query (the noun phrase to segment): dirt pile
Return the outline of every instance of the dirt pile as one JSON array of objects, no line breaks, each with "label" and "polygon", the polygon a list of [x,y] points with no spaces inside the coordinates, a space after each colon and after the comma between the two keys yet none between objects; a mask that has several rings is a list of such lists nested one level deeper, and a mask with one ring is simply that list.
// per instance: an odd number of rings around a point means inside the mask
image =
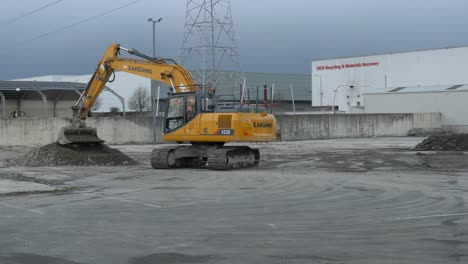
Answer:
[{"label": "dirt pile", "polygon": [[57,143],[52,143],[47,145],[34,149],[14,160],[9,163],[10,166],[42,167],[63,166],[86,166],[90,165],[103,166],[124,166],[137,164],[135,161],[120,151],[116,149],[111,148],[104,144],[84,145],[69,145],[63,146]]},{"label": "dirt pile", "polygon": [[468,150],[468,134],[443,134],[441,135],[434,135],[427,138],[413,148],[413,150],[420,151],[459,151]]}]

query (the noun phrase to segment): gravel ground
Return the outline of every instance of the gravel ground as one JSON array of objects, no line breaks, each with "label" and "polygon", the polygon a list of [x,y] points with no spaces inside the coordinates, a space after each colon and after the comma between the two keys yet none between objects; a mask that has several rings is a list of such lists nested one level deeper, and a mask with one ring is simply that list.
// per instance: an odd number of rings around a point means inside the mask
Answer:
[{"label": "gravel ground", "polygon": [[136,162],[119,150],[111,148],[105,144],[91,144],[61,145],[57,143],[53,143],[43,146],[34,148],[7,163],[7,165],[12,166],[39,167],[64,166],[121,166],[136,165]]},{"label": "gravel ground", "polygon": [[[262,161],[260,167],[234,171],[220,172],[201,169],[153,170],[149,165],[149,157],[152,149],[160,146],[138,145],[113,146],[142,164],[135,166],[118,167],[98,166],[74,167],[0,167],[0,180],[28,184],[33,183],[49,186],[55,190],[36,192],[16,192],[0,195],[0,263],[133,263],[355,263],[468,263],[468,152],[418,152],[409,150],[424,138],[371,138],[289,142],[256,145],[261,149]],[[28,151],[17,149],[17,153],[24,153]],[[11,159],[12,153],[2,158]]]}]

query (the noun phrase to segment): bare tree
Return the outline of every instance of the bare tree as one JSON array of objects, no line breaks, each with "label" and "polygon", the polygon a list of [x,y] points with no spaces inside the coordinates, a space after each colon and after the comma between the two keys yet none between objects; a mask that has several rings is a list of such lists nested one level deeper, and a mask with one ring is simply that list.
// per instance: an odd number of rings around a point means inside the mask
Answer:
[{"label": "bare tree", "polygon": [[150,107],[150,96],[147,90],[148,89],[146,89],[142,87],[138,87],[133,93],[128,102],[128,107],[132,110],[141,112],[149,109]]}]

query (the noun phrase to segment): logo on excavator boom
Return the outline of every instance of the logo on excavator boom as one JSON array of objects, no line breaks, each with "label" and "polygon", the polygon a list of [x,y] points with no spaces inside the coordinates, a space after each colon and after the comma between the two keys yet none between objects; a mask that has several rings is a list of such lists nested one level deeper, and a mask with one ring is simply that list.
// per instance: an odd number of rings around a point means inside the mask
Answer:
[{"label": "logo on excavator boom", "polygon": [[151,69],[147,69],[142,67],[129,66],[128,69],[131,71],[133,71],[145,73],[152,74],[152,70]]},{"label": "logo on excavator boom", "polygon": [[253,122],[254,127],[257,128],[257,127],[260,128],[272,128],[273,126],[273,124],[272,123],[262,122]]}]

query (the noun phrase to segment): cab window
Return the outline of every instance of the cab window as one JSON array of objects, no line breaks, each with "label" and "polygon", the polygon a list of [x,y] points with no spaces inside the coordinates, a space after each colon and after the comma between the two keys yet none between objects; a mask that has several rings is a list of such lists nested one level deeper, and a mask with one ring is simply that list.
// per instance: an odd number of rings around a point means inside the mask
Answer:
[{"label": "cab window", "polygon": [[187,117],[187,121],[191,119],[195,116],[196,112],[196,96],[194,95],[187,95],[186,99]]},{"label": "cab window", "polygon": [[172,130],[176,129],[184,124],[184,98],[182,97],[174,97],[169,100],[169,104],[167,117],[166,122],[166,128],[170,130]]}]

